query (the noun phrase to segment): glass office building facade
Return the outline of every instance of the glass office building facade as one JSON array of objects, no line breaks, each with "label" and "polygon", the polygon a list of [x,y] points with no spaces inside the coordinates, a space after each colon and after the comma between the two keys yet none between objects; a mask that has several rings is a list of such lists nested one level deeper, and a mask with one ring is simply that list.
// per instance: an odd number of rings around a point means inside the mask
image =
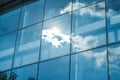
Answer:
[{"label": "glass office building facade", "polygon": [[4,6],[0,8],[1,12],[0,17],[0,80],[120,80],[120,4],[120,0],[36,0],[32,2],[23,4],[24,0],[20,2],[20,6],[14,9],[10,10],[6,12],[2,12],[4,8]]}]

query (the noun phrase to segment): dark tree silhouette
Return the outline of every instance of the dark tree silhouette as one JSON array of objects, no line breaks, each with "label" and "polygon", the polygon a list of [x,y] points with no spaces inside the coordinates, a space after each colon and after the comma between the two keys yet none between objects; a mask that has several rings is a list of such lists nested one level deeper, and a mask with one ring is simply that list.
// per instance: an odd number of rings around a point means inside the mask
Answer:
[{"label": "dark tree silhouette", "polygon": [[7,80],[7,75],[5,71],[1,71],[0,74],[0,80]]},{"label": "dark tree silhouette", "polygon": [[29,80],[34,80],[36,79],[30,76],[28,79]]},{"label": "dark tree silhouette", "polygon": [[17,80],[17,76],[13,71],[10,75],[9,80]]}]

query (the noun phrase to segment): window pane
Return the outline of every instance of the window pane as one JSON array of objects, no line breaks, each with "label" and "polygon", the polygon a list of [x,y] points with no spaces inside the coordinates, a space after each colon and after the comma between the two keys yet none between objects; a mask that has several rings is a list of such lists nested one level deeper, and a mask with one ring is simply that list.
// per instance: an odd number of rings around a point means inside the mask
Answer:
[{"label": "window pane", "polygon": [[106,1],[107,9],[107,23],[109,34],[109,43],[117,42],[120,41],[120,0],[106,0],[107,2]]},{"label": "window pane", "polygon": [[45,13],[45,20],[53,17],[67,12],[71,11],[72,1],[73,0],[46,0],[46,4]]},{"label": "window pane", "polygon": [[100,2],[102,3],[96,4],[94,5],[89,7],[83,8],[73,12],[73,19],[72,23],[73,21],[72,28],[72,52],[80,51],[96,47],[106,44],[106,34],[105,30],[106,32],[105,23],[105,16],[104,12],[105,14],[104,6],[105,8],[104,2]]},{"label": "window pane", "polygon": [[34,2],[32,2],[32,3],[27,5],[22,8],[21,22],[20,27],[22,28],[29,25],[39,22],[43,20],[43,16],[44,2],[46,0],[38,0]]},{"label": "window pane", "polygon": [[38,61],[39,53],[40,38],[41,28],[41,24],[36,24],[38,25],[35,25],[25,29],[19,31],[18,36],[17,43],[17,47],[15,55],[14,67],[15,67],[31,63]]},{"label": "window pane", "polygon": [[108,48],[109,52],[109,65],[110,69],[109,67],[110,71],[110,80],[119,80],[120,78],[120,44],[115,45],[109,46],[109,50]]},{"label": "window pane", "polygon": [[14,51],[15,41],[16,37],[16,33],[11,33],[11,34],[4,36],[0,37],[0,71],[8,69],[10,69],[12,65],[12,59]]},{"label": "window pane", "polygon": [[70,26],[71,18],[69,14],[68,14],[52,19],[45,22],[44,21],[44,25],[42,33],[42,39],[41,54],[41,60],[49,59],[50,58],[57,57],[62,55],[69,54],[70,46]]},{"label": "window pane", "polygon": [[[17,69],[13,70],[12,73],[13,77],[15,78],[16,77],[16,79],[10,79],[13,80],[38,80],[36,79],[37,73],[37,65],[35,64],[36,65],[32,65],[30,66],[24,67]],[[17,75],[18,76],[16,76],[16,75]]]},{"label": "window pane", "polygon": [[16,9],[16,10],[6,13],[0,16],[0,35],[13,31],[17,29],[18,28],[18,24],[20,12],[20,9]]},{"label": "window pane", "polygon": [[104,1],[102,0],[73,0],[73,10],[75,10],[89,5],[92,3],[95,3],[99,1]]},{"label": "window pane", "polygon": [[101,48],[97,49],[81,53],[73,55],[72,57],[71,70],[71,80],[107,80],[107,67],[106,65],[107,63],[106,64],[107,60],[106,62],[107,58],[106,54],[107,56],[106,49],[104,48]]},{"label": "window pane", "polygon": [[41,63],[40,64],[39,76],[39,80],[68,80],[69,76],[69,57],[64,57],[62,58],[56,59],[49,61]]}]

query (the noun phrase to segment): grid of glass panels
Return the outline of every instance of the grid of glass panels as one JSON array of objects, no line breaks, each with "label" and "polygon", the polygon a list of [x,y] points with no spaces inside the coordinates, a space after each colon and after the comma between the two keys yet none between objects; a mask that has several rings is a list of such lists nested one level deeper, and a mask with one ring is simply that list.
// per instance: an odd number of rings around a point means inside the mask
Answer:
[{"label": "grid of glass panels", "polygon": [[[58,80],[114,80],[120,80],[120,4],[120,0],[36,0],[25,4],[21,4],[21,7],[10,11],[5,13],[0,14],[0,80]],[[3,9],[0,7],[0,12]]]}]

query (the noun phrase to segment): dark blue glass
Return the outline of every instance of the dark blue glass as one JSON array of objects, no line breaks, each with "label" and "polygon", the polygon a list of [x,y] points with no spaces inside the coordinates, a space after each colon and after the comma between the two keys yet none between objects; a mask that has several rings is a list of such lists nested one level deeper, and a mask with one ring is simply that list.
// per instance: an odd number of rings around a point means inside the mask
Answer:
[{"label": "dark blue glass", "polygon": [[49,61],[41,63],[40,64],[39,76],[39,80],[68,80],[69,78],[69,57],[64,57],[62,58],[56,59]]},{"label": "dark blue glass", "polygon": [[21,30],[18,32],[17,45],[15,53],[15,56],[14,67],[22,66],[23,65],[32,63],[38,61],[39,53],[40,40],[41,34],[41,24],[36,24],[36,25],[29,27],[25,29]]},{"label": "dark blue glass", "polygon": [[100,1],[104,1],[102,0],[73,0],[73,10],[75,10],[89,5],[93,3],[99,2]]},{"label": "dark blue glass", "polygon": [[0,37],[0,71],[8,69],[10,69],[12,65],[12,59],[14,51],[15,44],[16,36],[16,32],[12,33],[11,34]]},{"label": "dark blue glass", "polygon": [[27,27],[25,26],[31,25],[35,23],[37,23],[43,20],[43,16],[44,2],[46,0],[37,0],[35,1],[30,4],[25,5],[22,9],[21,18],[20,24],[20,28]]},{"label": "dark blue glass", "polygon": [[20,9],[16,9],[16,10],[11,11],[7,13],[5,13],[2,15],[0,15],[0,35],[7,33],[12,31],[17,30],[19,21]]},{"label": "dark blue glass", "polygon": [[91,51],[84,52],[77,54],[73,55],[71,61],[71,80],[107,80],[107,65],[106,67],[107,61],[107,56],[106,49],[104,48],[97,48],[99,49],[89,50]]},{"label": "dark blue glass", "polygon": [[106,43],[106,34],[105,19],[105,3],[103,2],[96,4],[88,7],[77,10],[73,12],[72,30],[72,52],[76,52],[89,49],[103,45],[107,44]]},{"label": "dark blue glass", "polygon": [[110,76],[110,80],[119,80],[120,78],[120,44],[115,44],[117,45],[113,45],[109,46],[109,50],[108,48],[109,52],[108,56],[109,54],[109,68]]},{"label": "dark blue glass", "polygon": [[[36,78],[37,77],[37,64],[34,65],[31,65],[26,67],[19,68],[12,71],[12,75],[14,76],[14,78],[16,78],[15,80],[38,80]],[[13,80],[14,80],[14,79]]]},{"label": "dark blue glass", "polygon": [[51,18],[65,13],[71,11],[72,7],[71,9],[72,5],[72,0],[46,0],[45,14],[45,20]]},{"label": "dark blue glass", "polygon": [[41,60],[44,60],[60,56],[64,55],[69,54],[70,50],[70,38],[71,22],[71,18],[70,14],[66,14],[58,17],[44,22],[44,24],[42,32],[42,37],[41,52]]},{"label": "dark blue glass", "polygon": [[106,1],[107,9],[107,20],[108,34],[109,41],[107,42],[111,43],[118,42],[120,41],[120,0],[106,0],[107,2]]}]

